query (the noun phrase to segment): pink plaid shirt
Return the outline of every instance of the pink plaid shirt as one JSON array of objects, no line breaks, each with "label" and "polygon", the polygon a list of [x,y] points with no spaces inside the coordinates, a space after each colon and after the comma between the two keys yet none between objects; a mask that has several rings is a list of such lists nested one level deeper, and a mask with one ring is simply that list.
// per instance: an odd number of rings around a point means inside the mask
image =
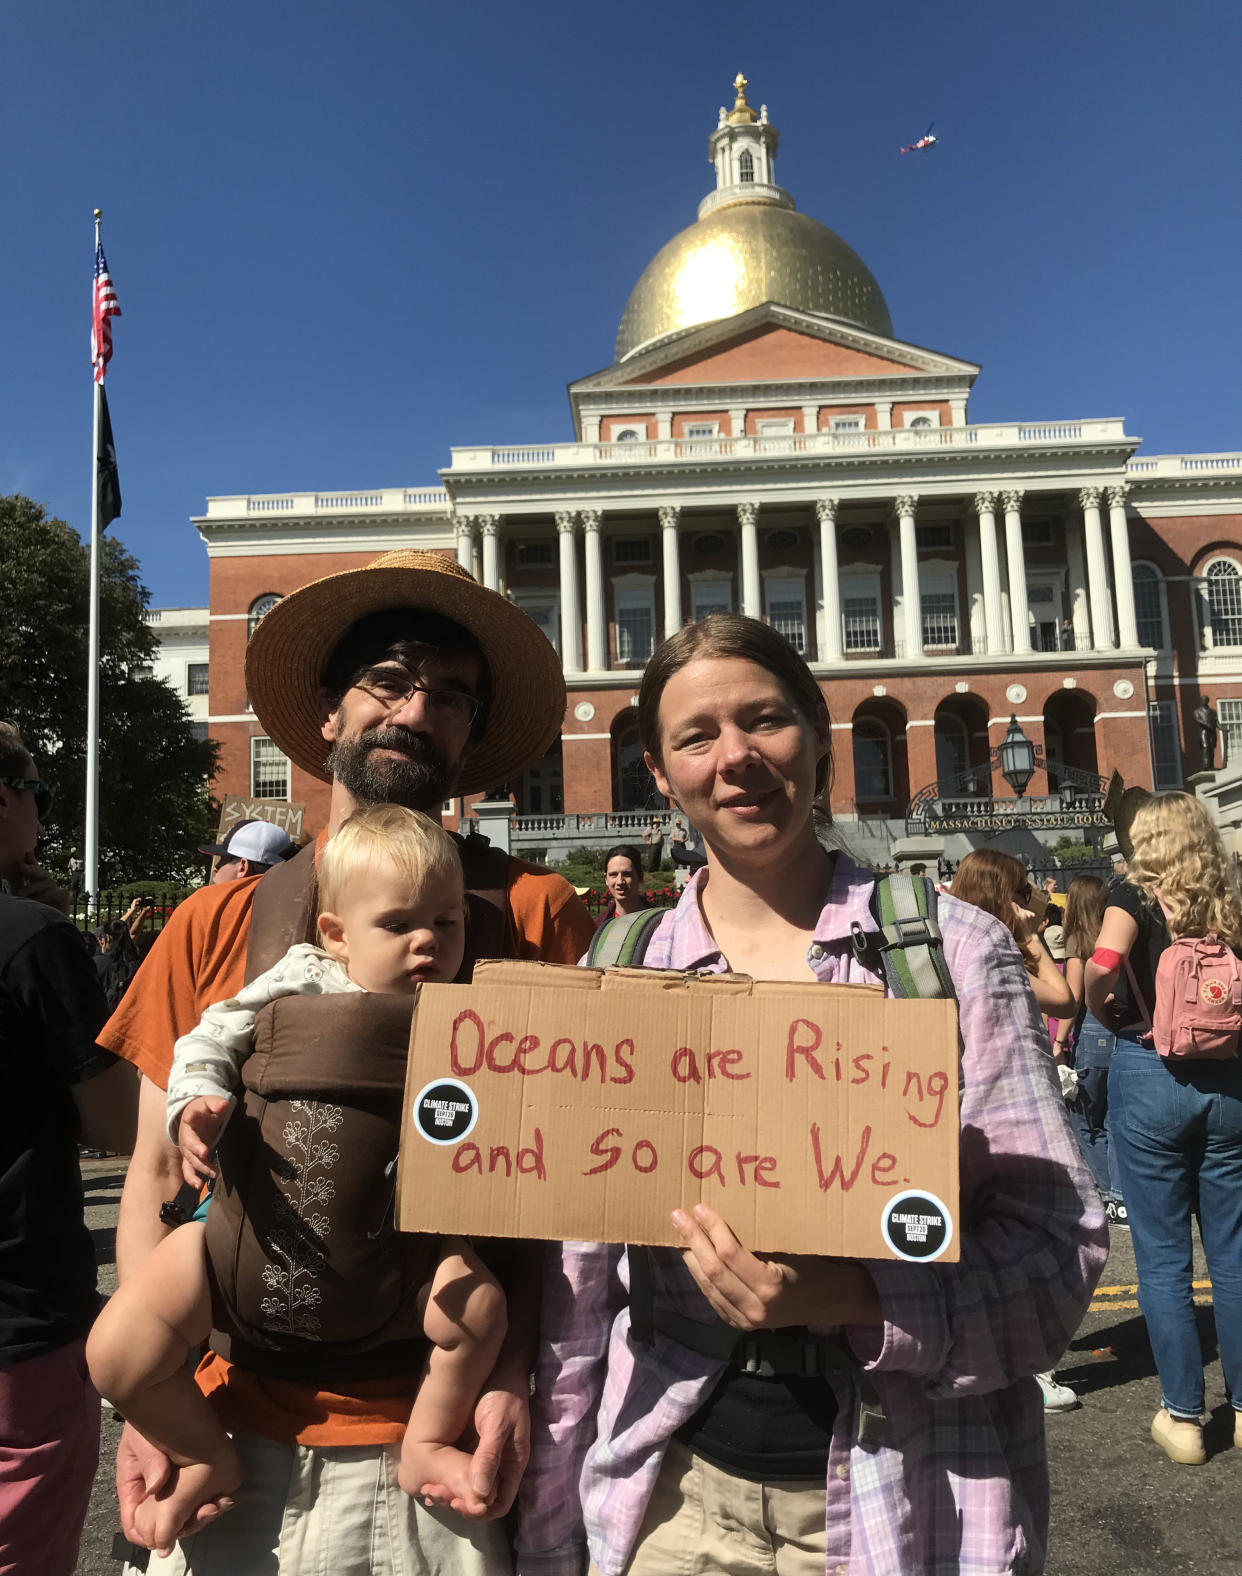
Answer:
[{"label": "pink plaid shirt", "polygon": [[[947,958],[958,993],[963,1053],[961,1124],[961,1262],[954,1265],[867,1261],[881,1300],[883,1324],[843,1332],[879,1395],[887,1421],[883,1443],[866,1447],[857,1440],[857,1386],[847,1373],[832,1376],[839,1404],[826,1479],[827,1576],[1027,1576],[1044,1568],[1049,1503],[1041,1400],[1033,1374],[1052,1368],[1078,1327],[1108,1253],[1100,1201],[1078,1154],[1042,1026],[1017,947],[1002,924],[975,907],[942,896],[939,911]],[[581,1576],[590,1555],[603,1576],[620,1576],[631,1557],[668,1440],[708,1396],[723,1366],[658,1334],[650,1347],[630,1341],[625,1250],[615,1245],[568,1243],[550,1248],[533,1414],[533,1456],[520,1493],[518,1576]],[[874,983],[851,951],[850,923],[875,930],[868,905],[875,878],[840,853],[807,959],[821,983]],[[654,937],[645,961],[652,968],[723,971],[727,965],[700,916],[698,874]],[[702,1321],[712,1313],[674,1249],[654,1249],[650,1253],[656,1298]]]}]

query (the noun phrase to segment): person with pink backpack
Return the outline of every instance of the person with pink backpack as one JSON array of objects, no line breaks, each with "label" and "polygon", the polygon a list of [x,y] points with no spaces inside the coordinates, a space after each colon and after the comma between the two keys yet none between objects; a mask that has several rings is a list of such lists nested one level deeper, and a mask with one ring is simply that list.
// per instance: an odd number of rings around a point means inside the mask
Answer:
[{"label": "person with pink backpack", "polygon": [[1233,1444],[1242,1448],[1242,1059],[1238,1055],[1242,1013],[1242,899],[1235,867],[1205,806],[1187,793],[1144,794],[1128,828],[1118,824],[1118,838],[1128,861],[1127,879],[1110,894],[1096,948],[1086,967],[1087,1010],[1117,1030],[1109,1077],[1113,1149],[1128,1210],[1139,1281],[1138,1293],[1161,1383],[1161,1405],[1151,1425],[1152,1439],[1178,1464],[1197,1465],[1207,1460],[1203,1426],[1205,1388],[1193,1293],[1192,1214],[1197,1216],[1211,1280],[1219,1351],[1233,1414]]}]

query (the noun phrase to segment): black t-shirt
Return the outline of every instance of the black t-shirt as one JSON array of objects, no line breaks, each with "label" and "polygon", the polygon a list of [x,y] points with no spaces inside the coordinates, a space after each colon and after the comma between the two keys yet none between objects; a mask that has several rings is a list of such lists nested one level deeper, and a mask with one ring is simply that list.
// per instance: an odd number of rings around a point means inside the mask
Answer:
[{"label": "black t-shirt", "polygon": [[1160,956],[1168,946],[1170,939],[1163,913],[1144,891],[1123,880],[1110,891],[1105,908],[1120,908],[1134,919],[1138,927],[1138,935],[1131,949],[1128,961],[1143,1004],[1136,1004],[1128,970],[1123,962],[1113,993],[1116,1011],[1115,1024],[1119,1032],[1149,1027],[1155,1003],[1155,978]]},{"label": "black t-shirt", "polygon": [[65,918],[46,906],[0,893],[0,1240],[0,1364],[31,1358],[56,1349],[86,1332],[97,1308],[96,1271],[92,1241],[83,1221],[83,1195],[77,1155],[78,1118],[70,1087],[105,1071],[116,1059],[94,1043],[107,1014],[103,991],[81,935]]}]

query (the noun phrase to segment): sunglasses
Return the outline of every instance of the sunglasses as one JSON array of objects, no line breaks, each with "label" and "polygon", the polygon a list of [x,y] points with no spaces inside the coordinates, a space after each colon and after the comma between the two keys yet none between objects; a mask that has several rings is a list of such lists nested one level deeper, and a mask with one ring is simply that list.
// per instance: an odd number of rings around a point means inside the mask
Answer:
[{"label": "sunglasses", "polygon": [[53,790],[51,785],[39,779],[15,777],[0,777],[0,784],[14,789],[30,791],[33,795],[37,814],[41,820],[49,814],[53,799]]}]

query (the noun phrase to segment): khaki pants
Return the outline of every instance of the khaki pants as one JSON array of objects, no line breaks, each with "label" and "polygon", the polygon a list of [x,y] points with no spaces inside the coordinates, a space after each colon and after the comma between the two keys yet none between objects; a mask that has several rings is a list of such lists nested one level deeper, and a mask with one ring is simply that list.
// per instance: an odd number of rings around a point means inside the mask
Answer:
[{"label": "khaki pants", "polygon": [[729,1474],[699,1458],[677,1440],[671,1440],[625,1576],[774,1576],[826,1576],[825,1485],[818,1480],[768,1484],[755,1483]]},{"label": "khaki pants", "polygon": [[[429,1509],[400,1490],[395,1476],[400,1446],[312,1448],[286,1445],[238,1430],[233,1436],[245,1474],[234,1508],[166,1557],[150,1556],[147,1576],[508,1576],[513,1564],[501,1522],[472,1523],[448,1511]],[[125,1566],[126,1576],[138,1576],[138,1567]]]}]

